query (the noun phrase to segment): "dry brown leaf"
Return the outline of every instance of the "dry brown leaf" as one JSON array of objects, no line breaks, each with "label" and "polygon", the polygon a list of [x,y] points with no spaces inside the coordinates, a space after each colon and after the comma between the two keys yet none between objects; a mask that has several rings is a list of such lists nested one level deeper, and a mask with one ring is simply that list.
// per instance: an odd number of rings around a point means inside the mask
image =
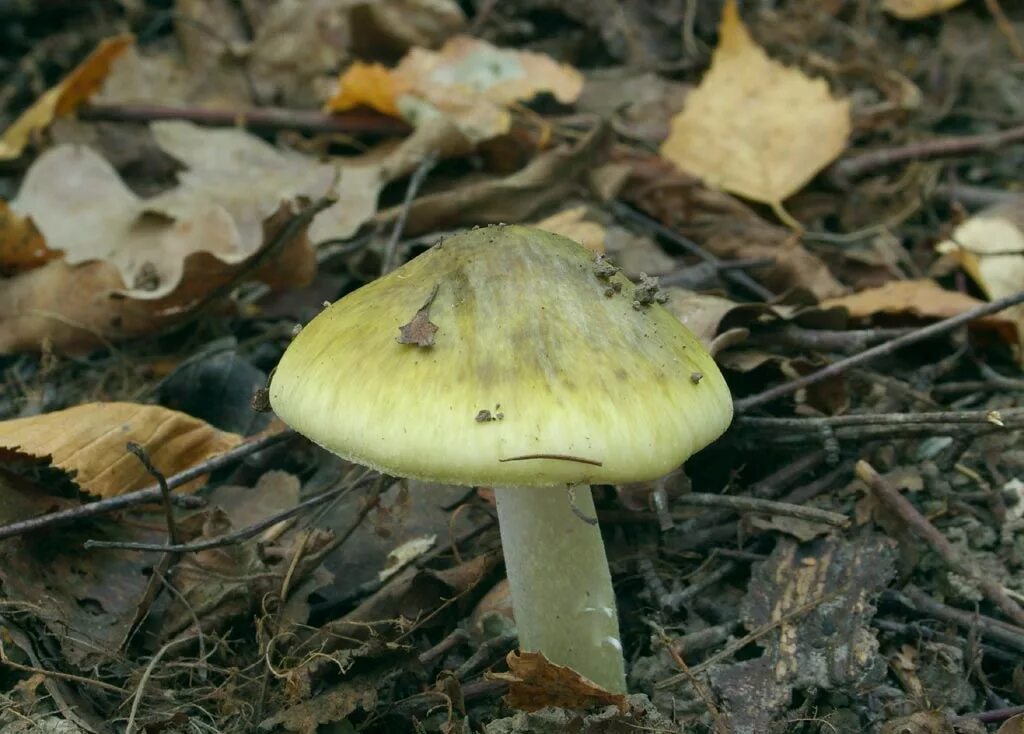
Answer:
[{"label": "dry brown leaf", "polygon": [[[126,298],[120,273],[113,263],[94,261],[72,266],[61,258],[2,282],[0,289],[0,353],[39,349],[44,342],[66,352],[81,352],[128,338],[147,335],[181,321],[219,289],[237,280],[239,275],[263,281],[272,287],[300,286],[309,282],[315,271],[315,253],[306,235],[300,232],[275,256],[251,272],[239,270],[248,264],[228,264],[208,253],[196,252],[186,258],[180,284],[167,296],[156,299]],[[271,240],[296,212],[284,206],[266,225],[266,238]]]},{"label": "dry brown leaf", "polygon": [[582,205],[567,209],[540,220],[532,225],[540,229],[561,235],[580,243],[585,247],[595,253],[602,253],[606,252],[605,243],[606,230],[602,225],[585,219],[587,212],[586,207]]},{"label": "dry brown leaf", "polygon": [[[143,335],[188,316],[189,311],[236,278],[259,279],[273,287],[306,285],[315,274],[315,256],[309,238],[320,241],[350,237],[375,213],[379,191],[389,181],[414,171],[430,151],[449,156],[465,152],[470,145],[453,126],[441,120],[421,127],[405,140],[358,157],[329,163],[277,149],[241,130],[207,130],[185,122],[154,123],[153,134],[162,149],[189,167],[179,174],[179,186],[149,199],[141,199],[127,188],[109,163],[89,148],[67,145],[49,150],[32,165],[11,208],[19,216],[30,215],[50,249],[63,252],[64,258],[5,281],[0,291],[0,352],[37,348],[48,338],[56,348],[79,351],[124,338]],[[258,269],[250,271],[249,264],[303,203],[331,192],[339,201],[315,217],[307,233],[300,232]]]},{"label": "dry brown leaf", "polygon": [[885,11],[901,19],[910,20],[923,18],[945,12],[963,3],[966,0],[883,0],[882,5]]},{"label": "dry brown leaf", "polygon": [[479,142],[507,132],[510,127],[509,107],[517,102],[526,101],[543,92],[549,92],[561,103],[571,103],[580,95],[584,77],[576,70],[539,53],[501,49],[482,40],[464,36],[452,37],[438,52],[420,48],[413,48],[385,78],[383,68],[364,65],[346,71],[339,80],[338,87],[326,106],[329,111],[343,111],[362,104],[389,113],[394,108],[415,127],[439,116],[451,120],[470,141]]},{"label": "dry brown leaf", "polygon": [[46,262],[60,255],[48,249],[45,241],[29,217],[21,216],[11,210],[6,202],[0,199],[0,274],[8,274],[20,272],[38,267]]},{"label": "dry brown leaf", "polygon": [[[114,402],[84,404],[60,411],[35,416],[0,422],[0,450],[9,458],[13,456],[49,461],[52,465],[70,474],[82,491],[104,498],[115,496],[152,485],[155,481],[138,459],[126,450],[127,442],[135,442],[146,450],[154,466],[168,476],[196,465],[239,444],[243,439],[239,435],[220,431],[191,416],[154,405]],[[180,491],[194,490],[206,482],[204,477],[183,486]]]},{"label": "dry brown leaf", "polygon": [[882,313],[889,314],[909,314],[917,317],[943,319],[953,316],[981,305],[980,301],[964,293],[944,289],[934,281],[928,279],[892,281],[881,286],[860,291],[856,293],[825,300],[820,304],[822,308],[844,307],[852,318],[863,319]]},{"label": "dry brown leaf", "polygon": [[684,170],[700,177],[709,184],[760,202],[777,204],[804,186],[821,169],[837,157],[845,147],[850,130],[849,102],[832,98],[825,80],[812,80],[799,71],[772,60],[753,40],[742,22],[734,0],[725,4],[720,29],[720,39],[709,70],[697,88],[688,95],[683,111],[673,119],[671,132],[661,149],[663,155]]},{"label": "dry brown leaf", "polygon": [[780,294],[791,289],[807,290],[820,300],[845,294],[848,289],[833,276],[826,263],[816,254],[805,248],[791,231],[765,221],[748,206],[724,191],[707,188],[697,179],[674,168],[659,156],[630,154],[618,154],[617,160],[628,161],[633,173],[623,190],[625,196],[641,209],[686,237],[691,238],[720,259],[771,258],[771,266],[752,270],[750,274],[771,290]]},{"label": "dry brown leaf", "polygon": [[107,75],[114,60],[134,44],[134,35],[123,34],[103,40],[91,54],[57,85],[46,92],[8,127],[0,137],[0,160],[9,160],[19,157],[34,135],[45,129],[56,117],[70,114],[99,88]]},{"label": "dry brown leaf", "polygon": [[552,663],[540,652],[511,651],[506,658],[510,673],[492,673],[488,675],[490,679],[508,681],[509,691],[505,698],[507,704],[512,707],[530,712],[550,706],[576,710],[602,706],[615,705],[624,714],[628,709],[628,704],[624,695],[610,692],[570,668]]},{"label": "dry brown leaf", "polygon": [[[951,238],[936,246],[939,251],[953,256],[992,301],[1024,290],[1024,197],[984,210],[956,227]],[[1002,314],[1012,319],[1017,324],[1018,360],[1024,363],[1024,305],[1018,305],[1005,310]]]}]

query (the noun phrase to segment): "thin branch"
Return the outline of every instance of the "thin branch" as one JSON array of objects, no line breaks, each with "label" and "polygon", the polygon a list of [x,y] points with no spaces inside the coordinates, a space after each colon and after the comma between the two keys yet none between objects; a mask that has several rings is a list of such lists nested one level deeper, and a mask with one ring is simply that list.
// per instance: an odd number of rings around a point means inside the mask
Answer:
[{"label": "thin branch", "polygon": [[846,182],[875,170],[908,161],[956,156],[997,150],[1010,144],[1024,142],[1024,125],[992,133],[953,137],[936,138],[900,146],[880,149],[848,157],[835,164],[832,168],[832,175],[838,182]]},{"label": "thin branch", "polygon": [[1009,624],[982,614],[954,608],[937,601],[922,590],[912,585],[908,585],[902,591],[888,590],[883,592],[882,598],[888,601],[894,601],[905,607],[937,620],[954,624],[968,631],[972,631],[1005,647],[1024,653],[1024,629]]},{"label": "thin branch", "polygon": [[811,329],[793,324],[786,324],[777,328],[772,328],[753,335],[748,340],[748,344],[770,344],[817,351],[852,353],[862,351],[875,344],[903,336],[914,331],[907,328],[844,330]]},{"label": "thin branch", "polygon": [[841,427],[873,425],[950,424],[989,424],[1001,427],[1024,418],[1024,408],[1012,408],[1003,410],[947,411],[908,413],[877,413],[805,418],[787,418],[740,416],[737,420],[737,425],[760,429],[808,432],[817,433],[823,425],[835,428]]},{"label": "thin branch", "polygon": [[735,413],[740,414],[828,378],[836,376],[850,369],[880,357],[890,355],[903,347],[944,334],[979,318],[993,314],[1020,303],[1024,302],[1024,290],[1012,295],[984,304],[957,315],[929,325],[905,335],[883,343],[847,358],[838,361],[818,371],[789,382],[777,385],[766,391],[735,401]]},{"label": "thin branch", "polygon": [[84,544],[85,549],[110,548],[137,551],[141,551],[186,553],[202,551],[233,544],[246,540],[273,526],[310,508],[339,496],[364,484],[367,478],[365,477],[352,484],[333,488],[315,495],[292,507],[269,516],[258,522],[230,533],[194,543],[167,545],[113,541],[87,540]]},{"label": "thin branch", "polygon": [[944,535],[901,494],[880,476],[874,468],[862,459],[856,466],[856,473],[861,480],[868,484],[878,501],[901,519],[917,538],[926,542],[951,570],[970,579],[982,593],[1017,625],[1024,625],[1024,610],[1007,595],[1003,587],[990,576],[982,572],[975,564],[956,549]]},{"label": "thin branch", "polygon": [[[696,243],[654,219],[621,202],[613,201],[610,204],[614,213],[622,219],[628,220],[647,228],[671,241],[682,249],[704,261],[718,266],[723,262]],[[763,286],[741,270],[731,269],[723,269],[721,273],[723,278],[743,287],[761,299],[767,301],[775,298],[775,294]]]},{"label": "thin branch", "polygon": [[316,111],[266,107],[259,107],[242,110],[222,109],[209,109],[141,104],[94,104],[81,107],[77,114],[79,119],[91,121],[148,122],[163,120],[185,120],[208,126],[251,128],[271,131],[280,130],[294,130],[307,133],[402,135],[410,133],[410,127],[404,121],[369,111],[348,112],[329,114]]},{"label": "thin branch", "polygon": [[170,546],[177,545],[180,541],[174,517],[170,491],[166,478],[154,465],[144,447],[135,442],[127,442],[126,449],[131,453],[136,456],[146,469],[157,481],[161,493],[161,497],[168,533],[169,544],[159,547],[165,550]]},{"label": "thin branch", "polygon": [[673,498],[673,503],[678,505],[704,507],[726,508],[738,512],[750,512],[760,514],[788,516],[811,521],[815,521],[841,527],[849,523],[849,518],[839,513],[777,501],[741,496],[692,493]]},{"label": "thin branch", "polygon": [[[68,509],[0,526],[0,541],[35,531],[71,524],[81,520],[126,509],[135,506],[160,501],[162,496],[162,488],[158,485]],[[249,441],[167,478],[167,487],[173,489],[182,486],[204,475],[235,463],[254,453],[292,438],[296,435],[292,430],[285,430]],[[202,498],[184,495],[171,495],[174,503],[195,507],[206,503]]]},{"label": "thin branch", "polygon": [[381,271],[381,275],[385,275],[397,266],[396,257],[398,247],[413,201],[426,178],[437,163],[438,157],[436,151],[431,151],[423,160],[411,176],[407,185],[403,203],[384,251]]}]

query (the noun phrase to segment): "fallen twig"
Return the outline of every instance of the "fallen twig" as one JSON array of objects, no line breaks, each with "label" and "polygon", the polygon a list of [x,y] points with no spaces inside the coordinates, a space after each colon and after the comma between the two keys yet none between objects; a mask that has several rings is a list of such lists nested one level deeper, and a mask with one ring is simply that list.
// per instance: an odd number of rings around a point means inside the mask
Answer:
[{"label": "fallen twig", "polygon": [[165,551],[179,553],[198,552],[241,542],[256,535],[264,530],[296,515],[311,507],[324,503],[357,488],[366,482],[369,477],[363,477],[350,484],[343,482],[341,486],[327,490],[307,499],[292,507],[269,516],[258,522],[230,533],[205,540],[192,543],[169,545],[113,541],[88,540],[83,544],[86,549],[106,548],[139,551]]},{"label": "fallen twig", "polygon": [[168,532],[168,543],[160,547],[161,550],[167,550],[169,546],[177,545],[180,541],[174,517],[170,490],[165,476],[154,465],[144,447],[135,442],[129,442],[126,447],[128,451],[138,458],[150,475],[156,479],[161,495],[161,500]]},{"label": "fallen twig", "polygon": [[[159,485],[93,502],[76,507],[0,526],[0,541],[9,538],[40,530],[66,525],[88,518],[115,512],[135,506],[160,501],[163,495]],[[234,463],[254,453],[294,437],[295,433],[288,428],[279,432],[254,439],[167,478],[167,487],[173,489],[182,486],[206,474]],[[195,507],[206,503],[202,498],[186,495],[172,495],[172,500],[177,504]]]},{"label": "fallen twig", "polygon": [[885,355],[889,355],[903,347],[946,333],[977,319],[1006,309],[1017,304],[1024,302],[1024,290],[1017,293],[977,307],[957,315],[929,325],[836,362],[818,371],[776,386],[757,394],[735,401],[734,406],[736,413],[740,414],[828,378],[836,376],[851,368]]},{"label": "fallen twig", "polygon": [[381,275],[386,275],[397,266],[396,259],[398,244],[404,230],[409,211],[416,196],[427,176],[437,163],[438,157],[436,151],[431,151],[422,161],[410,177],[402,205],[385,248],[382,260]]},{"label": "fallen twig", "polygon": [[775,431],[784,430],[817,433],[824,424],[833,428],[874,425],[953,424],[988,424],[1000,427],[1016,427],[1019,421],[1024,428],[1024,408],[1012,408],[998,411],[977,410],[973,411],[943,411],[908,413],[885,413],[859,414],[806,418],[787,418],[740,416],[737,420],[737,425]]},{"label": "fallen twig", "polygon": [[674,504],[703,507],[727,508],[739,512],[749,512],[761,514],[788,516],[806,520],[822,522],[837,526],[844,526],[849,520],[845,515],[815,508],[764,499],[742,496],[692,493],[679,496],[673,499]]},{"label": "fallen twig", "polygon": [[951,570],[970,579],[984,595],[1016,624],[1024,626],[1024,610],[1008,595],[1000,584],[985,574],[957,550],[942,533],[905,498],[882,478],[872,466],[862,459],[856,466],[856,473],[861,480],[868,484],[878,501],[902,520],[916,537],[926,542],[947,565]]},{"label": "fallen twig", "polygon": [[[621,218],[641,225],[670,240],[682,249],[698,257],[704,261],[719,266],[723,262],[696,243],[654,219],[621,202],[612,201],[610,205],[614,213]],[[775,294],[763,286],[741,270],[731,269],[722,269],[722,277],[734,283],[742,286],[758,297],[767,301],[775,298]]]},{"label": "fallen twig", "polygon": [[269,107],[251,108],[246,110],[210,109],[142,104],[95,104],[82,107],[77,114],[80,119],[89,121],[148,122],[163,120],[185,120],[208,126],[223,126],[269,130],[293,130],[309,133],[400,135],[408,134],[411,129],[404,121],[369,111],[351,112],[329,114],[311,110],[301,110]]},{"label": "fallen twig", "polygon": [[888,590],[883,593],[883,598],[938,620],[951,623],[970,631],[975,630],[982,636],[1018,651],[1024,652],[1024,629],[978,613],[957,609],[941,603],[935,600],[922,590],[912,585],[907,585],[902,591]]},{"label": "fallen twig", "polygon": [[890,340],[911,333],[914,329],[871,329],[849,330],[827,330],[811,329],[793,324],[786,324],[780,327],[769,329],[763,332],[754,334],[748,339],[747,344],[770,344],[817,351],[851,353],[860,352],[877,343]]},{"label": "fallen twig", "polygon": [[900,146],[880,149],[848,157],[835,164],[831,169],[832,176],[837,181],[844,184],[855,178],[877,169],[906,161],[948,157],[995,150],[1014,143],[1024,142],[1024,125],[992,133],[964,136],[936,138]]}]

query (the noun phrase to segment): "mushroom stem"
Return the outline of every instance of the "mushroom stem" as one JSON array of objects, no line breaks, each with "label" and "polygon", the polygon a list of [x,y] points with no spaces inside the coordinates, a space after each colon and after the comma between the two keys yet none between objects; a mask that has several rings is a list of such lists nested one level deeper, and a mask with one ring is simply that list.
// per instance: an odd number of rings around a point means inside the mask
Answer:
[{"label": "mushroom stem", "polygon": [[[495,487],[495,494],[504,554],[521,650],[542,652],[551,662],[571,668],[610,691],[624,694],[626,687],[614,592],[604,546],[589,485],[578,485],[572,493],[552,487]],[[590,523],[583,518],[596,518]]]}]

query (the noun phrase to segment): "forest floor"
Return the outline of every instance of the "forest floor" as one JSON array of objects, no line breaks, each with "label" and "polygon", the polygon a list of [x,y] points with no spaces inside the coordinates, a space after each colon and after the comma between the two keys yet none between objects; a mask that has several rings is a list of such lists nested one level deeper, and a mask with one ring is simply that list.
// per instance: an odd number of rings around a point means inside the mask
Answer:
[{"label": "forest floor", "polygon": [[[1024,5],[1006,0],[786,0],[779,2],[512,0],[0,0],[0,732],[120,732],[760,732],[913,734],[1024,731]],[[639,283],[658,278],[659,298],[711,351],[731,389],[736,413],[729,431],[672,474],[652,483],[592,488],[617,595],[630,696],[605,691],[566,668],[518,654],[492,491],[387,477],[346,462],[294,433],[266,408],[264,387],[294,334],[325,307],[458,231],[494,223],[530,224],[577,240]]]}]

